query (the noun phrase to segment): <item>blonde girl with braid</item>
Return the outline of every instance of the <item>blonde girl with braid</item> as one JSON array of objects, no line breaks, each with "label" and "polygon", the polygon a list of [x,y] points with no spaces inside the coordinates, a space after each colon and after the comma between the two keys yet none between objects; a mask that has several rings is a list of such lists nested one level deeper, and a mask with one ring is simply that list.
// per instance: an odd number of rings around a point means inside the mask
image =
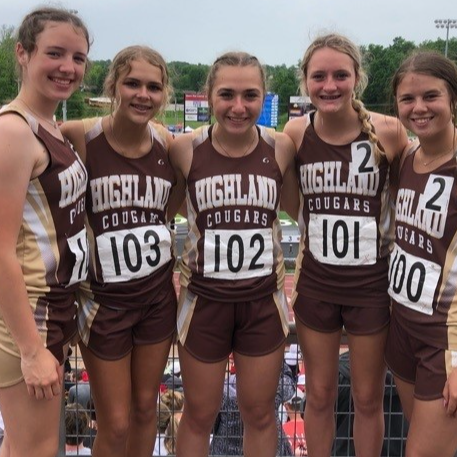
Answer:
[{"label": "blonde girl with braid", "polygon": [[306,51],[301,65],[303,89],[316,109],[304,117],[296,118],[288,122],[284,130],[293,140],[297,149],[297,166],[301,198],[299,221],[301,236],[294,293],[292,298],[298,334],[306,365],[306,382],[307,398],[305,414],[308,452],[311,457],[330,457],[335,431],[334,406],[337,394],[338,368],[340,342],[343,326],[347,332],[351,366],[352,390],[355,412],[353,432],[356,456],[380,456],[384,434],[383,401],[385,366],[383,357],[389,319],[388,272],[388,257],[393,239],[391,183],[392,167],[407,144],[406,132],[396,119],[368,111],[360,100],[367,78],[361,66],[361,56],[357,47],[345,37],[331,33],[316,39]]}]

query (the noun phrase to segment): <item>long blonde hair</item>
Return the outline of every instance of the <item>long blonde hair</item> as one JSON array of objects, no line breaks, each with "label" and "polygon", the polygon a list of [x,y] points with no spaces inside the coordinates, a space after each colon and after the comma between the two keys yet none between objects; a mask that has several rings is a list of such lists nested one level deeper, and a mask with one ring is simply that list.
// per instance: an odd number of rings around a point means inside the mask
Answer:
[{"label": "long blonde hair", "polygon": [[370,141],[374,147],[376,163],[379,163],[381,156],[385,156],[385,152],[380,149],[378,143],[378,138],[375,132],[374,127],[370,119],[370,115],[360,98],[368,83],[368,78],[362,66],[362,57],[359,49],[354,43],[344,36],[337,34],[328,34],[316,38],[307,49],[303,57],[300,68],[302,72],[302,81],[301,90],[307,95],[305,82],[307,78],[309,62],[315,51],[325,48],[329,48],[347,55],[352,59],[357,82],[354,88],[352,99],[352,107],[357,113],[362,126],[362,131],[368,135]]},{"label": "long blonde hair", "polygon": [[180,420],[182,416],[179,414],[173,414],[169,422],[165,432],[164,445],[169,454],[175,455],[176,451],[176,438]]}]

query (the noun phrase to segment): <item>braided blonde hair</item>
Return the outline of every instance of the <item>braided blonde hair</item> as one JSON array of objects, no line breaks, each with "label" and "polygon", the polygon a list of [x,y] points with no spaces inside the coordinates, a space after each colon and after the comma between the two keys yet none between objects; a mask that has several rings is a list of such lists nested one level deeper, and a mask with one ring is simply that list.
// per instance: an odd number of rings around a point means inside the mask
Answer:
[{"label": "braided blonde hair", "polygon": [[347,38],[338,34],[328,34],[316,38],[307,49],[302,60],[300,68],[303,73],[301,90],[307,95],[305,83],[306,82],[309,63],[314,52],[323,48],[329,48],[347,55],[353,60],[356,77],[356,86],[355,84],[352,100],[352,107],[357,113],[362,126],[362,132],[366,133],[374,147],[376,161],[378,164],[381,158],[386,153],[381,150],[378,144],[378,138],[375,132],[374,127],[370,119],[370,115],[360,98],[368,83],[368,78],[362,67],[362,57],[359,48]]}]

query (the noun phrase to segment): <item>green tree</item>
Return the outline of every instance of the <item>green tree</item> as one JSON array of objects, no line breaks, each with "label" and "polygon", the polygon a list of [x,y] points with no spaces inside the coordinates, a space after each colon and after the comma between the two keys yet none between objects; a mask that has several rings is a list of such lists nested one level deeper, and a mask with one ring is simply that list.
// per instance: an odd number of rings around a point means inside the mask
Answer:
[{"label": "green tree", "polygon": [[79,91],[74,92],[71,97],[67,101],[67,117],[69,120],[76,119],[80,119],[84,117],[86,113],[85,108],[86,106],[84,100],[84,96],[83,92]]},{"label": "green tree", "polygon": [[385,48],[379,45],[370,45],[366,48],[362,48],[366,67],[369,77],[369,84],[365,92],[363,99],[370,109],[383,112],[390,112],[392,108],[390,82],[393,75],[402,62],[412,51],[416,49],[416,45],[412,42],[408,41],[401,37],[395,37],[391,46]]},{"label": "green tree", "polygon": [[185,92],[203,92],[209,67],[208,65],[198,64],[190,64],[186,62],[174,61],[168,64],[171,82],[174,89],[174,94],[178,103],[183,103],[184,95]]},{"label": "green tree", "polygon": [[[444,54],[445,50],[446,44],[444,39],[437,39],[436,41],[426,40],[419,44],[419,49],[424,49],[436,51]],[[450,38],[448,42],[448,56],[451,60],[457,61],[457,38]]]},{"label": "green tree", "polygon": [[97,95],[102,95],[103,91],[103,87],[105,79],[108,73],[109,66],[111,62],[110,60],[98,60],[90,63],[89,68],[84,79],[85,85],[87,90]]},{"label": "green tree", "polygon": [[0,29],[0,104],[6,103],[12,100],[17,95],[18,87],[16,70],[15,47],[14,28],[4,25]]},{"label": "green tree", "polygon": [[279,95],[279,112],[283,113],[287,112],[288,105],[290,96],[297,95],[299,92],[299,88],[298,69],[294,66],[286,67],[286,65],[280,65],[282,66],[269,67],[269,78],[268,76],[269,85],[268,89]]}]

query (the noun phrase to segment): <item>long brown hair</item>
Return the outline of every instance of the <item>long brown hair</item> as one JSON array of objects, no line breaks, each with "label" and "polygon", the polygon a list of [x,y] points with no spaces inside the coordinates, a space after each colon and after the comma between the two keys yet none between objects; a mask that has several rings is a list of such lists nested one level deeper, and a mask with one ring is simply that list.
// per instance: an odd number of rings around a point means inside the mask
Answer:
[{"label": "long brown hair", "polygon": [[[438,53],[433,51],[419,51],[414,53],[404,60],[392,78],[391,85],[393,95],[396,96],[399,85],[408,73],[415,73],[434,77],[443,80],[446,84],[450,98],[450,108],[454,125],[456,125],[457,105],[457,67],[455,63],[449,59]],[[397,112],[397,105],[395,101],[395,109]]]},{"label": "long brown hair", "polygon": [[[79,16],[70,10],[62,9],[64,8],[44,7],[34,10],[25,16],[17,31],[17,40],[28,54],[31,54],[36,48],[37,37],[44,29],[48,22],[69,23],[76,29],[81,31],[86,40],[89,52],[91,41],[87,27]],[[19,75],[21,75],[21,70],[18,66]]]},{"label": "long brown hair", "polygon": [[242,67],[251,66],[258,68],[262,82],[263,96],[266,94],[266,81],[265,70],[256,57],[246,52],[234,52],[234,51],[225,53],[217,58],[210,68],[207,77],[205,87],[205,91],[209,99],[215,83],[217,73],[221,67],[226,66]]}]

